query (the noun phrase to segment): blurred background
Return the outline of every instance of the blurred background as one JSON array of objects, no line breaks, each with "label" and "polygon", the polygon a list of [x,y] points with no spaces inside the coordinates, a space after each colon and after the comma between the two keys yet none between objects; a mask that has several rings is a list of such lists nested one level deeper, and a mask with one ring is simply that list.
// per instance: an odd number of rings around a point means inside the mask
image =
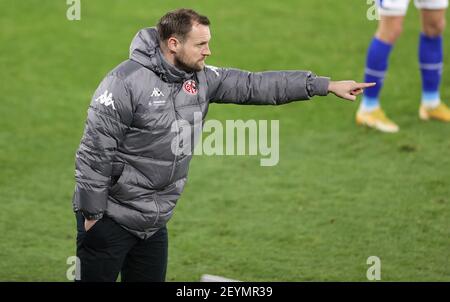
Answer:
[{"label": "blurred background", "polygon": [[[417,114],[420,100],[421,88],[417,57],[417,45],[420,26],[418,11],[411,5],[406,19],[404,33],[390,58],[390,68],[381,97],[383,106],[401,127],[400,134],[388,135],[356,127],[354,117],[358,104],[344,101],[332,96],[275,107],[211,105],[208,118],[221,120],[280,120],[280,162],[274,167],[261,167],[259,156],[195,156],[191,164],[188,183],[169,224],[169,254],[168,281],[198,281],[203,273],[247,281],[367,281],[368,256],[381,258],[381,277],[383,281],[450,281],[450,158],[450,127],[439,123],[419,121]],[[87,110],[92,94],[106,73],[127,58],[130,41],[139,29],[155,25],[158,19],[169,10],[184,7],[193,8],[211,19],[212,53],[207,64],[257,71],[285,69],[303,69],[336,79],[362,80],[366,51],[378,23],[367,19],[368,4],[364,1],[351,0],[217,1],[81,0],[81,21],[69,21],[65,15],[70,6],[64,1],[0,0],[0,281],[67,281],[67,258],[75,254],[76,225],[71,202],[74,185],[74,158],[83,130]],[[442,98],[448,103],[450,96],[450,69],[444,70]],[[449,47],[450,33],[445,31],[445,48]],[[445,64],[450,60],[446,51]]]}]

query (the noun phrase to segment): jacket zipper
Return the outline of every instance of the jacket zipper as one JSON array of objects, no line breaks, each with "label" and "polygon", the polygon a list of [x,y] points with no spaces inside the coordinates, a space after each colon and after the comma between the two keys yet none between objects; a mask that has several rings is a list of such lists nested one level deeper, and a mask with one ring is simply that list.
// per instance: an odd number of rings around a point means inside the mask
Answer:
[{"label": "jacket zipper", "polygon": [[[177,140],[176,145],[176,151],[178,151],[179,143],[179,136],[178,134],[179,130],[179,126],[176,114],[174,100],[171,103],[175,121],[177,134],[176,136]],[[153,196],[157,211],[157,212],[154,224],[154,227],[157,223],[159,219],[160,213],[160,209],[158,200],[158,192],[156,192]],[[172,167],[171,173],[169,177],[168,181],[169,185],[173,177],[176,165],[177,159],[177,155],[175,152],[174,156],[175,156]],[[175,85],[173,84],[170,86],[172,87],[170,95],[174,95],[174,91]]]},{"label": "jacket zipper", "polygon": [[[172,103],[171,101],[174,117],[176,125],[176,151],[172,167],[172,170],[168,180],[168,184],[170,184],[174,175],[176,164],[178,158],[177,156],[179,145],[179,126],[176,114],[175,105],[175,99],[174,97]],[[174,94],[174,90],[175,84],[172,84],[172,89],[171,93]]]},{"label": "jacket zipper", "polygon": [[157,196],[158,197],[157,193],[156,192],[153,196],[157,211],[155,220],[153,225],[154,227],[157,223],[159,219],[160,213],[160,209]]}]

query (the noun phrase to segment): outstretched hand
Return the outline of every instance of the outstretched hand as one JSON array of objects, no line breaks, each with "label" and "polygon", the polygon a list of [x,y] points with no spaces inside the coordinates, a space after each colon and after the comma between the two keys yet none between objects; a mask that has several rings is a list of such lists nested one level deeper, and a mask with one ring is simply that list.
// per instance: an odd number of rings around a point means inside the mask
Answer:
[{"label": "outstretched hand", "polygon": [[329,92],[331,92],[337,96],[351,101],[355,101],[356,100],[356,96],[360,94],[364,91],[364,88],[372,87],[376,85],[376,83],[358,83],[354,81],[330,81],[328,89]]}]

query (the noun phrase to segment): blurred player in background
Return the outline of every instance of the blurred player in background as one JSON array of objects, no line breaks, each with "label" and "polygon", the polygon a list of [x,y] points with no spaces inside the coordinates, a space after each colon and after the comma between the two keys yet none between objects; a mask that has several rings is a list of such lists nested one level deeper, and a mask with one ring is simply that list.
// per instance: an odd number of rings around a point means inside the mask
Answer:
[{"label": "blurred player in background", "polygon": [[[377,82],[376,86],[365,90],[362,102],[356,115],[356,123],[385,132],[395,133],[399,131],[399,126],[389,119],[380,107],[379,96],[388,66],[388,59],[394,44],[401,34],[404,20],[410,0],[377,0],[378,11],[381,18],[375,36],[372,40],[368,50],[365,73],[365,82]],[[422,79],[422,89],[421,104],[419,110],[419,117],[423,120],[433,119],[444,122],[450,122],[450,109],[441,101],[440,90],[441,79],[443,68],[443,39],[442,35],[446,25],[445,15],[449,0],[415,0],[415,5],[421,12],[422,31],[419,38],[418,56]]]}]

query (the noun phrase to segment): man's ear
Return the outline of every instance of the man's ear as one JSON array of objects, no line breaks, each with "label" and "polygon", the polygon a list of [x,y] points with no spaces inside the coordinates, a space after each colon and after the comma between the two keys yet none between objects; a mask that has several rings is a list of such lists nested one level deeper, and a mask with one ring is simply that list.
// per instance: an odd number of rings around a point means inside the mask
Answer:
[{"label": "man's ear", "polygon": [[178,39],[174,37],[170,37],[167,42],[168,49],[172,52],[177,52],[180,45],[181,44],[179,40]]}]

